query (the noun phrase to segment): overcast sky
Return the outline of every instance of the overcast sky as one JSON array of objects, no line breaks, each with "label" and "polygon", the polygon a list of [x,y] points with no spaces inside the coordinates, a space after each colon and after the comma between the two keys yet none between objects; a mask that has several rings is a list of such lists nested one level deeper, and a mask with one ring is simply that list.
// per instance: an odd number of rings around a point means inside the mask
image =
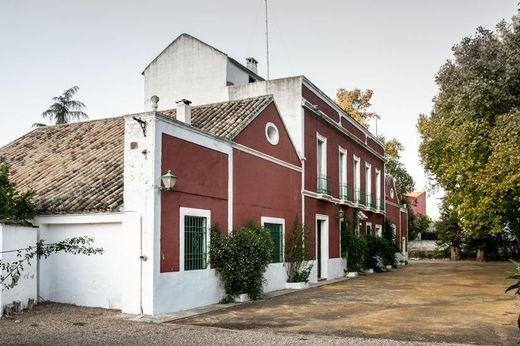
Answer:
[{"label": "overcast sky", "polygon": [[[88,105],[89,118],[93,119],[143,111],[143,78],[141,73],[145,66],[182,32],[190,33],[242,62],[248,55],[259,59],[259,73],[265,77],[264,0],[195,0],[175,1],[87,0],[83,1],[29,0],[0,0],[0,118],[0,147],[31,130],[31,124],[43,121],[41,114],[51,104],[51,99],[73,85],[81,87],[77,98]],[[379,133],[399,139],[405,146],[403,160],[416,182],[416,189],[424,189],[427,182],[417,154],[419,139],[416,129],[416,120],[419,113],[429,113],[436,90],[434,77],[440,66],[451,57],[451,46],[465,37],[473,34],[478,26],[491,28],[502,19],[510,20],[517,8],[517,0],[409,0],[351,1],[269,0],[271,79],[303,74],[332,98],[337,88],[368,88],[374,90],[373,110],[380,114]],[[437,217],[436,199],[431,196],[428,201],[428,214]]]}]

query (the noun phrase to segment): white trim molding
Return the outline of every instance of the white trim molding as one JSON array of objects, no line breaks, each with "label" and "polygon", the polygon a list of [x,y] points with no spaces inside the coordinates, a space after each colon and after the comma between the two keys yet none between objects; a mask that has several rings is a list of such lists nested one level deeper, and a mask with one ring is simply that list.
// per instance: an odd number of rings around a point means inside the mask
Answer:
[{"label": "white trim molding", "polygon": [[285,261],[285,219],[283,218],[269,217],[265,216],[261,216],[261,225],[263,228],[265,223],[280,224],[282,225],[282,263],[286,262]]},{"label": "white trim molding", "polygon": [[277,158],[261,152],[238,143],[233,143],[232,146],[235,149],[263,159],[279,165],[287,168],[291,169],[300,173],[302,172],[302,168],[282,160]]},{"label": "white trim molding", "polygon": [[[209,253],[210,243],[210,238],[211,216],[211,211],[206,209],[201,209],[181,207],[179,209],[179,234],[180,238],[179,245],[179,271],[181,272],[185,271],[184,266],[184,256],[185,252],[184,237],[185,230],[184,229],[184,220],[185,216],[205,217],[207,221],[206,226],[206,240],[206,252]],[[210,270],[209,260],[206,269],[199,269],[202,270]],[[195,270],[190,270],[190,272],[197,271]],[[206,258],[209,259],[209,256]]]}]

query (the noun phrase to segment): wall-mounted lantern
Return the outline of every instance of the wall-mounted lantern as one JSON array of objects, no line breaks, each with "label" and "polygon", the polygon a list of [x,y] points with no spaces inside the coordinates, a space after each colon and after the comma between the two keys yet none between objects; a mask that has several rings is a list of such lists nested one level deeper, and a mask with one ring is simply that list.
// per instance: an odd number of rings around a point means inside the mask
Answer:
[{"label": "wall-mounted lantern", "polygon": [[171,173],[171,170],[168,170],[167,173],[161,176],[162,187],[161,188],[162,190],[169,191],[173,190],[174,187],[176,183],[177,178],[178,177]]},{"label": "wall-mounted lantern", "polygon": [[338,219],[341,221],[343,221],[345,216],[345,214],[343,210],[341,209],[339,209],[338,214]]}]

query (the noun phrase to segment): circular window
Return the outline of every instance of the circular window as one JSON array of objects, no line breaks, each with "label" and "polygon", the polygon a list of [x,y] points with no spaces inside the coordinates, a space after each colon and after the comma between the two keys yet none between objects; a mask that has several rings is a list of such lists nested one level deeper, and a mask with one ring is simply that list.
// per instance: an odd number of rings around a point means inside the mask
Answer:
[{"label": "circular window", "polygon": [[277,128],[274,124],[269,122],[269,123],[266,124],[265,131],[267,139],[271,145],[277,145],[279,141],[279,133]]}]

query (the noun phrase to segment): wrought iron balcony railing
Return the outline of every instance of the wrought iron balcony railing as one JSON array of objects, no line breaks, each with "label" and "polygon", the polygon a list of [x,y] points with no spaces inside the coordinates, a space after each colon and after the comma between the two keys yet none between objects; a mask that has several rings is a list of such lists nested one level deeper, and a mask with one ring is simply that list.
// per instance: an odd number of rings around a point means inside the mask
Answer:
[{"label": "wrought iron balcony railing", "polygon": [[328,176],[322,175],[318,175],[317,182],[317,192],[321,194],[331,195],[330,179]]},{"label": "wrought iron balcony railing", "polygon": [[340,194],[339,193],[339,198],[345,201],[353,202],[354,200],[354,189],[346,184],[340,184],[339,188]]}]

